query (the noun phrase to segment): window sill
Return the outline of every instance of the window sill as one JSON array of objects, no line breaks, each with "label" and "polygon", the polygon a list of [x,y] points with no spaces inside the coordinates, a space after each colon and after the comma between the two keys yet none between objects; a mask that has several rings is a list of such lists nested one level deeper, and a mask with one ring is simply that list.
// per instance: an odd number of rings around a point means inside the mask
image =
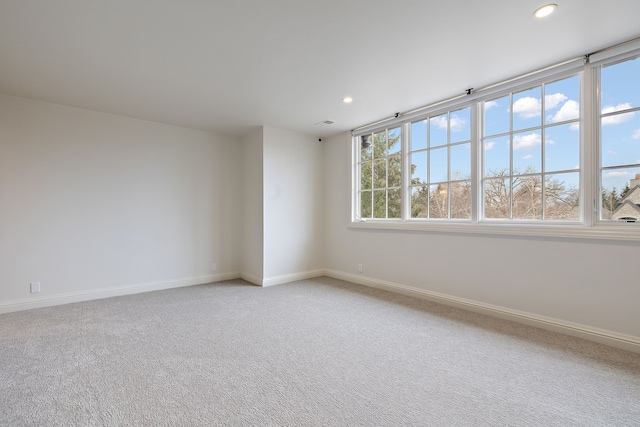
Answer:
[{"label": "window sill", "polygon": [[480,223],[460,222],[433,222],[390,220],[370,220],[349,223],[348,227],[354,229],[413,231],[432,233],[463,234],[494,236],[512,236],[584,239],[614,240],[623,241],[640,241],[640,224],[615,224],[597,225],[590,227],[580,224],[563,223],[547,224],[517,223],[511,224],[484,222]]}]

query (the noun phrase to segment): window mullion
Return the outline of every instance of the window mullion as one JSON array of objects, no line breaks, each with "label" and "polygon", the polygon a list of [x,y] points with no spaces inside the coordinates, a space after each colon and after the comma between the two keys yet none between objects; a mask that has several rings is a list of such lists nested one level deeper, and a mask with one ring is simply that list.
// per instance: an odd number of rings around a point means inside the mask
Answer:
[{"label": "window mullion", "polygon": [[481,123],[483,118],[480,113],[481,109],[478,102],[471,104],[471,124],[470,122],[471,130],[471,177],[471,219],[472,223],[477,223],[483,214],[483,210],[481,201],[483,200],[482,193],[482,170],[483,170],[480,153],[483,142],[482,135],[482,127]]},{"label": "window mullion", "polygon": [[509,144],[509,219],[513,219],[514,205],[513,189],[514,185],[513,162],[513,152],[514,138],[513,134],[514,130],[513,121],[513,93],[509,93],[509,122],[510,120],[509,129],[510,129],[509,138],[510,143]]},{"label": "window mullion", "polygon": [[600,67],[590,67],[586,66],[582,76],[582,106],[580,126],[581,150],[581,181],[583,206],[582,207],[583,221],[584,225],[593,226],[598,220],[599,215],[600,169],[599,141],[600,123],[599,89],[600,85]]},{"label": "window mullion", "polygon": [[411,134],[410,123],[404,123],[401,128],[401,162],[402,160],[401,169],[402,172],[401,177],[401,197],[402,201],[401,206],[401,220],[405,221],[411,217],[411,200],[412,190],[411,185],[410,146]]}]

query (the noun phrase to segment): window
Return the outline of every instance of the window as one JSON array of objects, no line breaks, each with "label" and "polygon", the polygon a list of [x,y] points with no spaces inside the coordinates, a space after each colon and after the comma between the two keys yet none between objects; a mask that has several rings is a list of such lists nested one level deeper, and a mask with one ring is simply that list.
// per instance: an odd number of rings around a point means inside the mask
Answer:
[{"label": "window", "polygon": [[601,187],[600,220],[623,222],[640,222],[640,58],[635,58],[603,66],[601,70],[600,122],[601,144],[601,169],[600,173]]},{"label": "window", "polygon": [[401,131],[398,127],[391,129],[386,129],[372,134],[362,135],[359,139],[360,146],[358,167],[360,180],[359,198],[360,218],[401,218],[401,200],[402,166],[401,154],[402,150]]},{"label": "window", "polygon": [[484,219],[546,220],[580,220],[580,175],[580,121],[579,76],[575,75],[555,82],[547,83],[483,102],[484,129],[482,138],[483,160],[482,183]]},{"label": "window", "polygon": [[411,218],[438,218],[471,219],[471,154],[470,107],[411,123],[411,149],[410,153],[411,175]]},{"label": "window", "polygon": [[391,228],[511,234],[628,239],[640,239],[640,39],[627,44],[580,58],[485,89],[394,117],[353,134],[354,152],[352,223],[358,227]]}]

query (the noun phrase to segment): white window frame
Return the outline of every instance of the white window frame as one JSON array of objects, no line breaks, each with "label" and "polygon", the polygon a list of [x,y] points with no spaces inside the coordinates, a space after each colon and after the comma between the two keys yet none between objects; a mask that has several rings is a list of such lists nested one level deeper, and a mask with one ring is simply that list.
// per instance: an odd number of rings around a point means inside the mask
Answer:
[{"label": "white window frame", "polygon": [[[429,221],[460,223],[469,223],[474,221],[473,215],[474,199],[475,198],[473,189],[476,188],[476,168],[475,170],[477,145],[476,142],[476,103],[460,108],[453,108],[442,110],[435,110],[426,116],[417,118],[407,121],[403,125],[403,130],[406,134],[406,148],[404,157],[406,160],[403,165],[407,176],[406,185],[403,186],[406,203],[403,204],[404,212],[407,212],[406,220],[422,222]],[[447,195],[448,201],[448,218],[411,218],[411,193],[412,189],[410,172],[411,168],[411,154],[417,151],[423,151],[427,153],[427,177],[430,172],[428,168],[431,151],[435,149],[447,149],[447,157],[448,161],[447,170],[447,180],[438,182],[435,184],[446,183],[449,185],[456,182],[463,182],[463,180],[456,181],[451,179],[451,148],[460,145],[470,143],[470,175],[469,180],[465,180],[471,182],[471,218],[450,218],[450,194]],[[450,135],[450,114],[468,108],[470,111],[470,140],[458,141],[451,144]],[[447,128],[447,143],[436,147],[432,147],[429,142],[429,125],[430,119],[436,118],[446,114],[448,119]],[[423,120],[427,122],[427,147],[424,149],[411,151],[412,133],[412,124]],[[429,178],[427,180],[429,186],[433,185]]]},{"label": "white window frame", "polygon": [[[600,92],[601,84],[601,68],[635,58],[640,61],[640,49],[637,45],[640,43],[630,43],[617,46],[609,51],[605,51],[596,55],[592,55],[595,60],[590,63],[591,78],[595,81],[593,95],[594,119],[593,128],[594,135],[598,140],[594,152],[593,166],[595,171],[594,176],[594,186],[597,197],[594,202],[592,214],[593,218],[592,222],[595,226],[624,228],[626,230],[634,228],[640,228],[640,222],[633,224],[606,219],[602,219],[602,211],[601,194],[603,189],[602,180],[602,170],[607,169],[625,168],[624,164],[610,167],[603,167],[602,162],[602,148],[601,144],[602,130],[601,118],[603,118]],[[640,106],[636,106],[619,114],[624,114],[633,111],[640,115]],[[637,164],[626,165],[632,167],[637,167]]]},{"label": "white window frame", "polygon": [[[584,217],[584,177],[583,169],[585,165],[582,156],[585,144],[583,136],[585,132],[581,128],[579,138],[580,154],[579,169],[573,172],[579,173],[580,178],[579,182],[580,216],[579,220],[526,219],[504,218],[485,218],[484,213],[484,157],[481,153],[484,139],[485,139],[482,127],[478,136],[477,150],[479,159],[478,184],[478,203],[477,208],[479,221],[495,223],[541,224],[563,226],[583,225]],[[509,95],[511,105],[513,105],[513,94],[537,87],[542,87],[573,76],[578,76],[579,80],[580,100],[580,116],[577,122],[582,126],[583,122],[583,103],[582,99],[584,83],[584,65],[578,68],[567,70],[557,74],[517,85],[510,90],[502,93],[497,96],[483,97],[478,103],[479,107],[485,102]],[[510,136],[537,128],[540,130],[542,138],[548,129],[566,124],[572,121],[557,123],[545,123],[544,118],[544,108],[543,108],[540,126],[528,129],[511,130],[499,135]],[[543,184],[545,175],[557,173],[571,173],[569,170],[550,172],[545,168],[546,160],[542,153],[541,165],[541,170],[532,175],[541,175]],[[478,108],[479,112],[478,118],[481,122],[480,127],[484,122],[482,114],[482,108]],[[527,174],[513,175],[513,169],[511,169],[509,178],[527,176]],[[510,156],[513,157],[513,142],[510,147]],[[511,200],[510,209],[513,209],[513,200]],[[544,154],[544,137],[542,152]],[[544,198],[541,203],[544,205]]]},{"label": "white window frame", "polygon": [[[379,122],[353,132],[351,165],[352,173],[350,228],[409,230],[426,232],[530,236],[577,239],[601,239],[635,241],[640,240],[640,225],[599,219],[601,165],[600,160],[600,107],[599,102],[600,66],[640,55],[640,39],[590,55],[589,61],[579,58],[462,96]],[[482,161],[480,150],[482,116],[479,106],[483,101],[498,98],[507,94],[564,78],[580,73],[580,185],[581,221],[535,220],[483,220],[483,197],[481,185]],[[461,109],[471,106],[472,194],[472,207],[471,220],[421,219],[410,218],[410,145],[410,125],[422,117],[434,117],[443,112]],[[389,129],[401,125],[402,137],[402,201],[401,219],[363,219],[358,217],[358,193],[357,142],[361,135],[385,128]]]},{"label": "white window frame", "polygon": [[[391,126],[384,126],[359,135],[353,142],[353,158],[355,162],[355,167],[353,167],[353,182],[355,183],[352,201],[354,215],[360,220],[375,221],[373,220],[386,221],[399,221],[404,215],[404,207],[402,203],[404,199],[402,194],[404,186],[404,178],[406,174],[404,170],[405,144],[404,139],[406,135],[402,126],[393,125]],[[373,138],[376,133],[385,132],[387,144],[389,139],[389,131],[400,127],[400,142],[401,144],[399,153],[401,170],[401,182],[399,188],[401,195],[400,218],[389,218],[389,191],[399,187],[389,187],[388,162],[390,157],[396,157],[396,154],[391,155],[387,154],[384,158],[387,162],[387,175],[385,179],[386,183],[384,189],[386,193],[386,207],[385,212],[386,218],[361,218],[359,214],[361,207],[361,195],[362,191],[369,191],[361,189],[361,173],[360,166],[362,162],[360,157],[361,153],[361,137],[367,135],[371,135],[372,153],[374,149],[373,144]],[[373,213],[373,207],[375,200],[374,194],[376,189],[374,186],[373,175],[372,177],[372,186],[371,190],[372,196],[372,215]],[[374,159],[372,156],[372,175],[373,173],[375,160],[382,160],[382,158]]]}]

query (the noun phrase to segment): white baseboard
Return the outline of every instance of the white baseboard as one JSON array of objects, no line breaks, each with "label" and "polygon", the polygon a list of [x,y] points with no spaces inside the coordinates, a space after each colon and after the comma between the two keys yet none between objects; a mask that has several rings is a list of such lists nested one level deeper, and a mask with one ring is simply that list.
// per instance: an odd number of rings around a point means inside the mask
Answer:
[{"label": "white baseboard", "polygon": [[74,292],[47,296],[39,296],[0,303],[0,314],[18,311],[112,297],[209,283],[240,278],[256,285],[266,287],[325,275],[331,277],[375,288],[419,298],[532,326],[581,338],[634,352],[640,353],[640,337],[627,335],[530,313],[456,297],[400,284],[333,270],[318,269],[261,279],[244,273],[233,272],[176,280],[145,283],[126,286],[104,288],[95,290]]},{"label": "white baseboard", "polygon": [[331,270],[326,270],[325,275],[335,278],[359,284],[423,299],[483,314],[537,327],[543,329],[581,338],[634,352],[640,353],[640,337],[627,335],[539,315],[452,296],[400,284],[394,283],[354,274]]},{"label": "white baseboard", "polygon": [[47,296],[36,296],[29,298],[4,302],[0,303],[0,314],[31,309],[60,305],[71,303],[140,293],[189,286],[197,285],[239,278],[241,273],[232,272],[226,273],[182,279],[177,280],[153,282],[123,286],[104,288],[93,290],[72,292]]}]

